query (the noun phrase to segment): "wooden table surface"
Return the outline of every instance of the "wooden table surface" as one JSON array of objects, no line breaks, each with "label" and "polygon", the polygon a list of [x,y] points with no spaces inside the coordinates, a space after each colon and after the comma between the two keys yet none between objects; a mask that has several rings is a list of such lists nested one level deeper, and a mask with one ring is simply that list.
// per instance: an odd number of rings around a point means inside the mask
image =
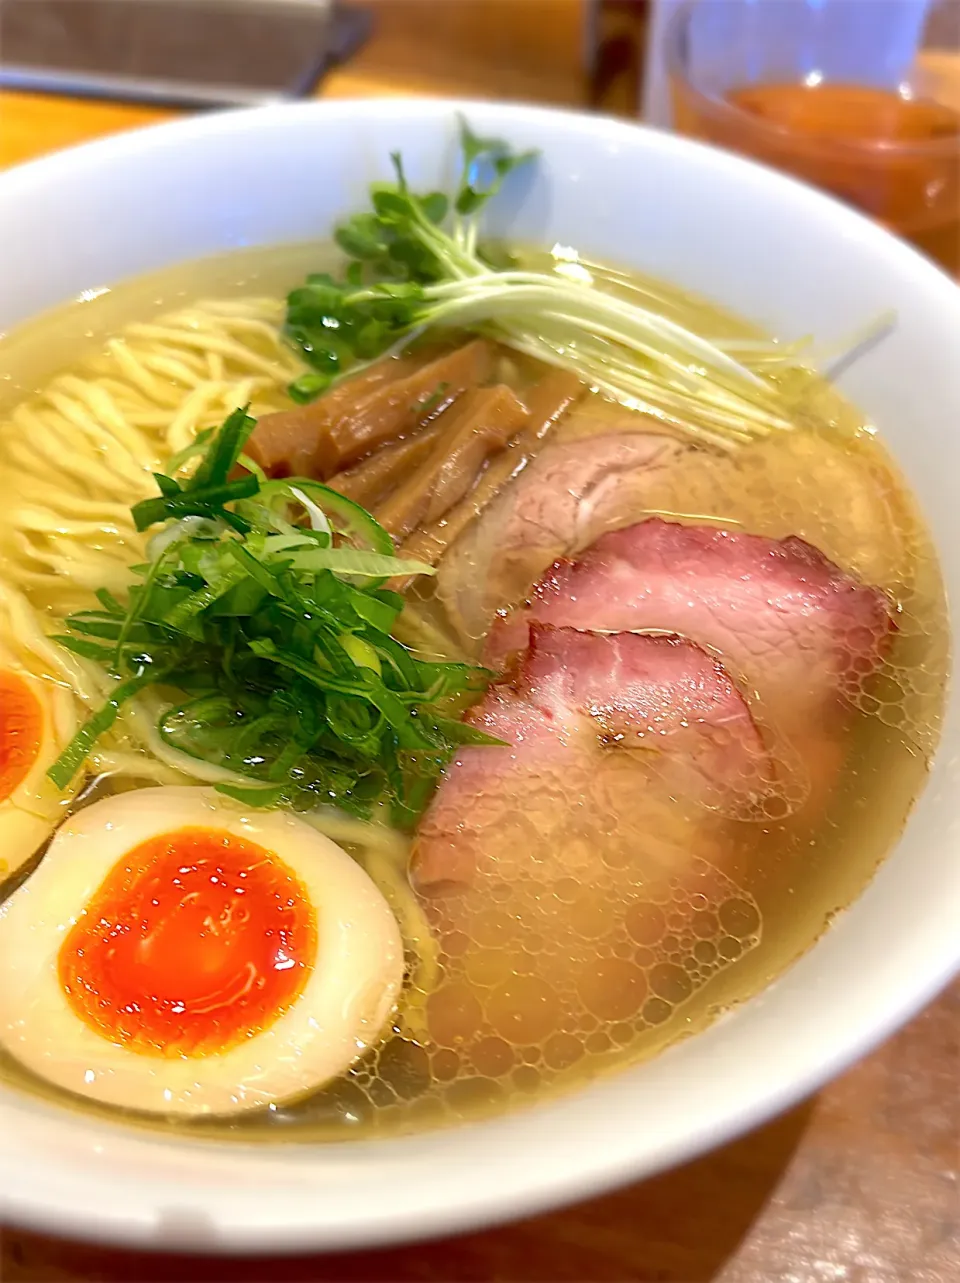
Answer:
[{"label": "wooden table surface", "polygon": [[[499,1283],[611,1283],[622,1280],[704,1283],[960,1283],[960,987],[959,982],[894,1039],[811,1100],[764,1128],[672,1173],[587,1203],[515,1225],[429,1245],[375,1253],[242,1261],[154,1256],[96,1248],[6,1229],[0,1244],[0,1280],[124,1283],[130,1280],[362,1283],[492,1281]],[[581,65],[582,9],[579,0],[379,0],[374,37],[349,65],[331,72],[320,88],[320,96],[459,94],[583,105],[589,91]],[[0,92],[0,167],[98,136],[162,119],[174,113],[155,108]],[[433,42],[425,49],[423,21],[429,22]]]}]

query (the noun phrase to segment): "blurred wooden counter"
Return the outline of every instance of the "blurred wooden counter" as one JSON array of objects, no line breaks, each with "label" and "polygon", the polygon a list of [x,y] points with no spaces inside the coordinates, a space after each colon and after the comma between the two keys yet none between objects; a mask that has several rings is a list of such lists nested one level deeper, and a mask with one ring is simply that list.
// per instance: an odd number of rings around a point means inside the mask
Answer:
[{"label": "blurred wooden counter", "polygon": [[0,1270],[4,1283],[345,1283],[725,1283],[956,1283],[960,1278],[960,1199],[958,1189],[960,984],[881,1049],[812,1100],[748,1136],[672,1173],[566,1210],[507,1227],[425,1245],[362,1254],[253,1260],[186,1258],[106,1250],[7,1231]]},{"label": "blurred wooden counter", "polygon": [[[266,1261],[214,1261],[113,1252],[9,1230],[3,1234],[0,1273],[3,1283],[127,1283],[131,1280],[242,1283],[382,1283],[496,1280],[501,1283],[610,1283],[623,1281],[679,1283],[960,1283],[960,987],[959,983],[897,1037],[814,1099],[749,1136],[673,1173],[555,1214],[460,1239],[386,1252]],[[379,0],[375,35],[349,65],[334,70],[319,87],[320,96],[444,94],[536,100],[577,107],[589,100],[581,59],[584,14],[578,0]],[[0,92],[0,167],[88,139],[172,116],[162,109]]]},{"label": "blurred wooden counter", "polygon": [[[587,79],[583,71],[586,7],[580,0],[373,0],[359,6],[373,11],[373,35],[349,62],[332,69],[317,87],[318,97],[443,95],[537,101],[566,106],[582,106],[587,100]],[[0,168],[47,152],[111,133],[175,117],[178,111],[157,107],[0,91]]]}]

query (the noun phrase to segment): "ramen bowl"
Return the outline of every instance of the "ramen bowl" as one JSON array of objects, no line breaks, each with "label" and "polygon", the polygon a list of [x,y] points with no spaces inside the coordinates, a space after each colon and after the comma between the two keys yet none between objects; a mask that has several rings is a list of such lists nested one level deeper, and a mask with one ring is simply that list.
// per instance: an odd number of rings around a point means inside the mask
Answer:
[{"label": "ramen bowl", "polygon": [[[436,184],[449,169],[455,112],[464,111],[476,131],[541,151],[541,164],[498,203],[490,226],[518,242],[564,245],[674,281],[787,338],[811,334],[828,347],[879,314],[896,311],[894,330],[838,375],[838,386],[882,433],[918,498],[937,544],[950,600],[960,592],[960,519],[955,491],[960,468],[960,290],[920,255],[842,205],[772,171],[683,139],[608,120],[525,107],[435,101],[357,102],[289,106],[198,117],[65,152],[0,175],[0,329],[132,275],[237,248],[325,237],[338,217],[363,205],[370,181],[387,177],[386,156],[401,147],[412,183]],[[897,846],[857,901],[836,916],[817,944],[761,993],[655,1058],[548,1101],[464,1126],[348,1143],[230,1143],[151,1131],[0,1087],[0,1206],[5,1220],[38,1229],[150,1248],[239,1253],[355,1248],[440,1235],[531,1214],[679,1164],[783,1111],[870,1050],[932,998],[959,968],[960,710],[950,695],[939,754]]]}]

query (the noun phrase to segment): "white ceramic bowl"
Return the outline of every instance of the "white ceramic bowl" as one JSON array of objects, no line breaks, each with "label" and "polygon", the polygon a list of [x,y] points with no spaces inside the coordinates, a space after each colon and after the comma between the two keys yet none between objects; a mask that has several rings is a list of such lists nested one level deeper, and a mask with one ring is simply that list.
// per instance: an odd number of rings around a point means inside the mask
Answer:
[{"label": "white ceramic bowl", "polygon": [[[960,712],[953,694],[938,763],[900,843],[867,891],[815,947],[771,988],[706,1031],[655,1060],[553,1103],[483,1124],[387,1142],[288,1147],[166,1140],[0,1091],[0,1190],[5,1217],[35,1227],[146,1246],[232,1252],[363,1246],[433,1235],[523,1215],[677,1164],[788,1107],[876,1044],[935,994],[960,966],[960,768]],[[586,252],[645,268],[698,290],[784,335],[813,334],[830,341],[891,306],[900,314],[896,334],[853,368],[842,387],[875,421],[903,464],[933,526],[952,598],[960,595],[960,290],[910,249],[833,201],[775,173],[686,141],[608,120],[523,107],[461,104],[475,128],[543,151],[538,173],[514,204],[497,204],[498,225],[526,242],[574,244]],[[413,181],[438,183],[452,158],[455,103],[363,100],[202,116],[66,152],[0,176],[0,329],[90,287],[159,266],[233,247],[323,236],[337,215],[361,206],[370,180],[387,175],[387,153],[401,147]]]}]

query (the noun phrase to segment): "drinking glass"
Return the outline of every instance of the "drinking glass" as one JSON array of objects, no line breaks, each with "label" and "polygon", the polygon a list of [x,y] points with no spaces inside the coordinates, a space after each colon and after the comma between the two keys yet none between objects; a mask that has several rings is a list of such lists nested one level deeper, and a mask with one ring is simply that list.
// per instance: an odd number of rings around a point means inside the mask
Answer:
[{"label": "drinking glass", "polygon": [[743,153],[823,188],[881,221],[955,274],[960,273],[960,2],[956,0],[689,0],[674,16],[665,37],[665,55],[676,128],[689,135]]}]

